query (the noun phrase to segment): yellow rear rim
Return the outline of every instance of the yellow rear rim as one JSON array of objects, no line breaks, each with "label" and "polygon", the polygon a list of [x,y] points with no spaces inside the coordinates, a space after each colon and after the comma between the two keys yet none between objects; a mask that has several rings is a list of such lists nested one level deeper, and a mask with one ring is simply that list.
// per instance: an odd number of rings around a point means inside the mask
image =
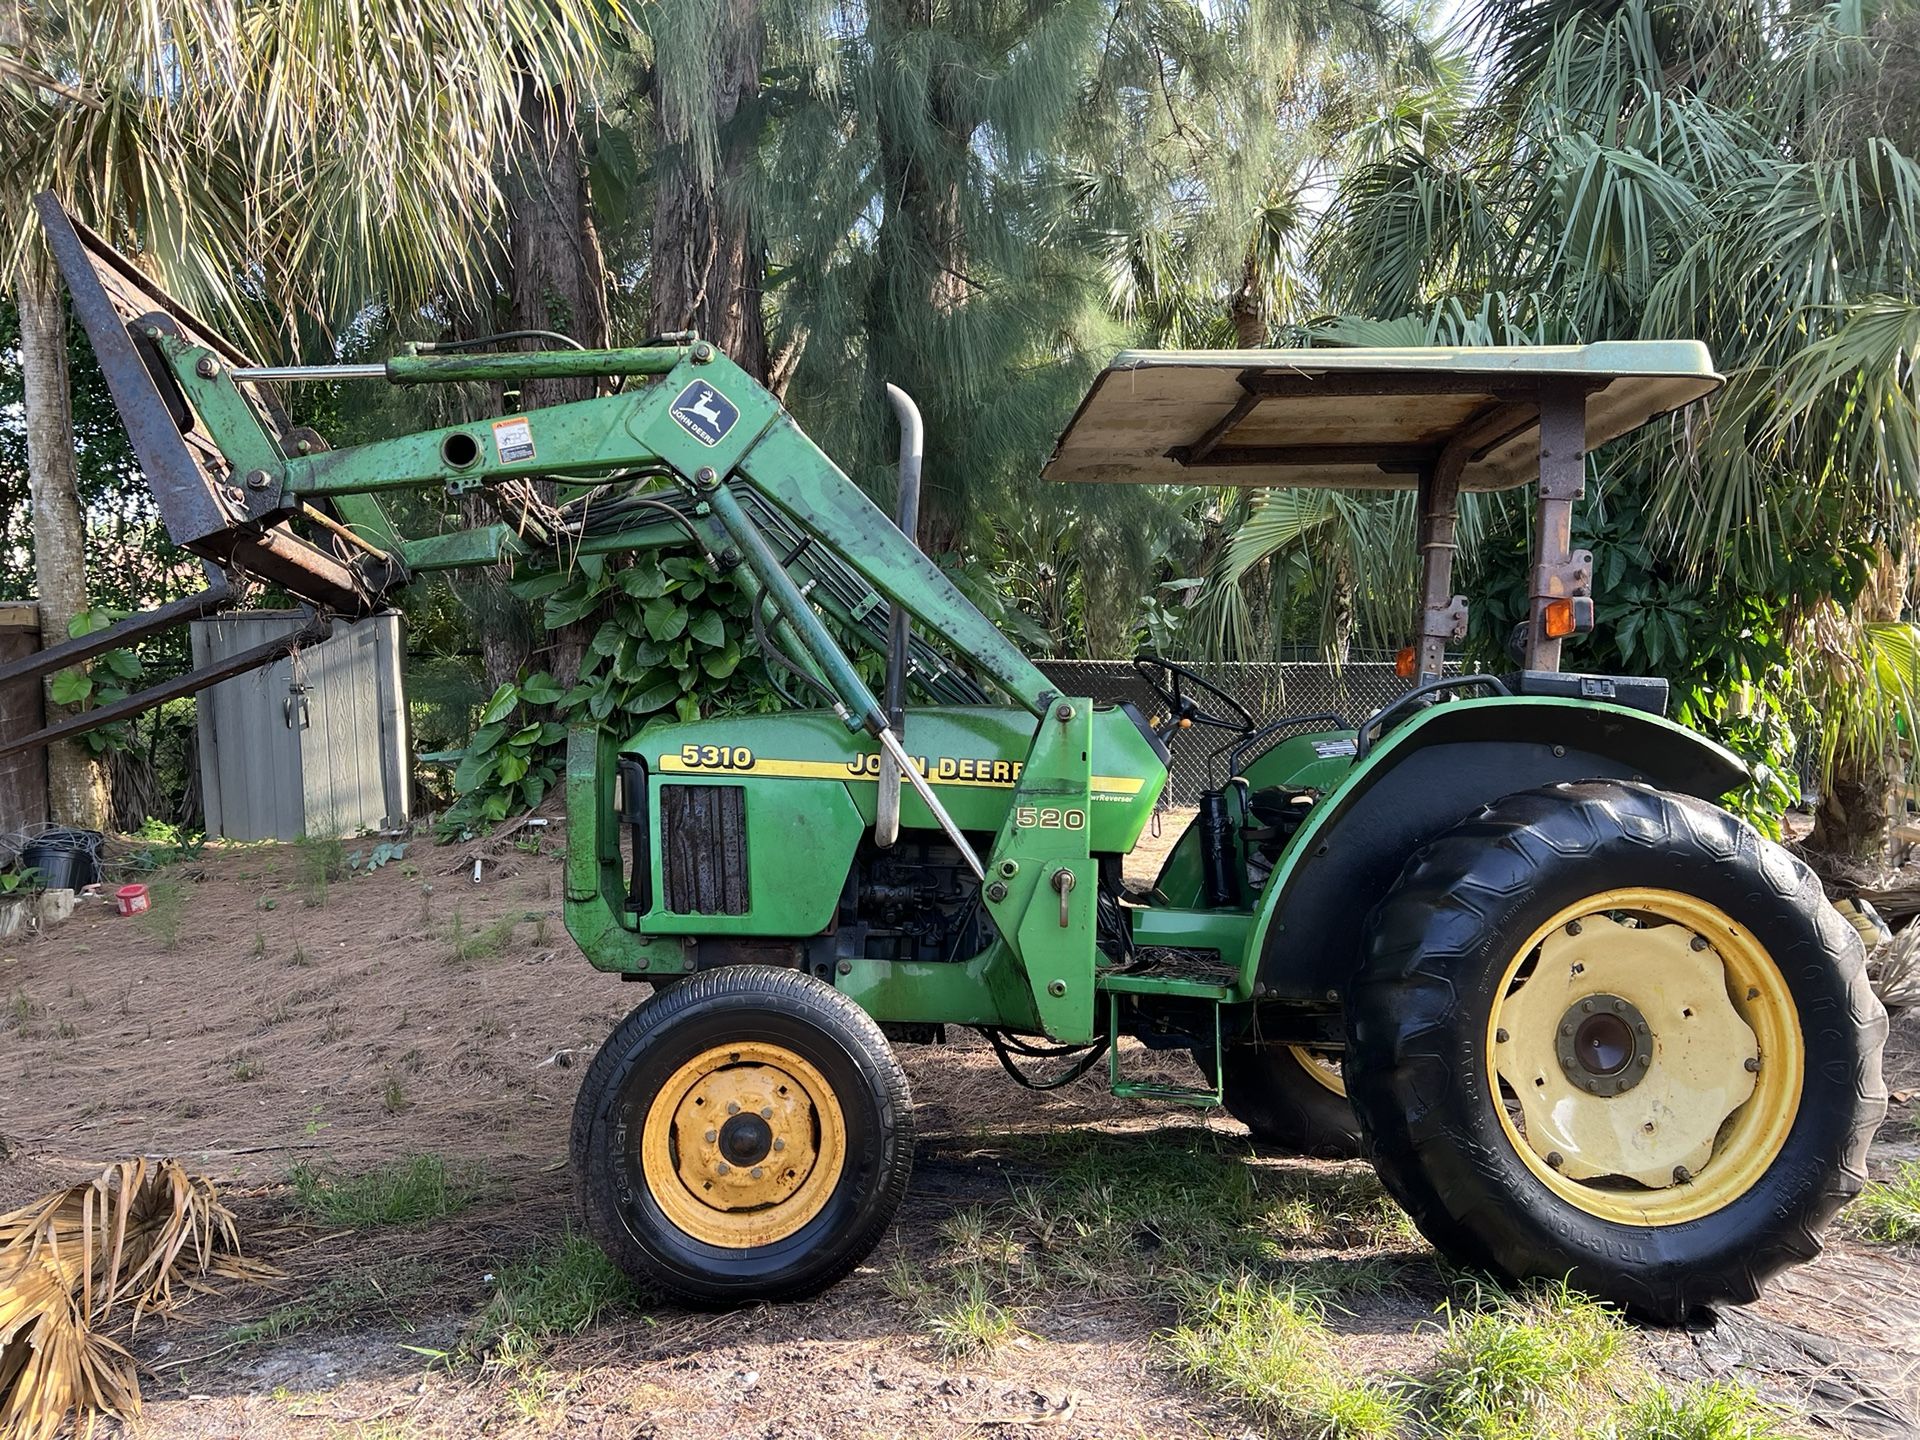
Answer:
[{"label": "yellow rear rim", "polygon": [[821,1212],[844,1171],[847,1151],[844,1116],[826,1078],[805,1058],[783,1045],[754,1041],[713,1047],[681,1066],[657,1092],[647,1112],[641,1140],[641,1166],[649,1192],[673,1225],[698,1241],[733,1249],[772,1244],[794,1234]]},{"label": "yellow rear rim", "polygon": [[1314,1081],[1335,1095],[1345,1098],[1346,1094],[1341,1060],[1336,1056],[1297,1045],[1288,1045],[1287,1052]]},{"label": "yellow rear rim", "polygon": [[1585,1212],[1616,1223],[1650,1227],[1678,1224],[1720,1211],[1753,1187],[1778,1157],[1797,1114],[1805,1073],[1804,1045],[1796,1007],[1777,963],[1754,935],[1711,903],[1672,890],[1633,888],[1601,892],[1564,908],[1525,939],[1503,972],[1486,1033],[1492,1091],[1506,1135],[1522,1161],[1554,1193]]}]

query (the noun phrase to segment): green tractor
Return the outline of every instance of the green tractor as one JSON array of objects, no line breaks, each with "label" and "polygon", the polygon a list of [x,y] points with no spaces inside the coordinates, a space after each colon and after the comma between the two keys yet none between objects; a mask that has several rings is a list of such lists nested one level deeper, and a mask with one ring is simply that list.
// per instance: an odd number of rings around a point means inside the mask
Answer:
[{"label": "green tractor", "polygon": [[[878,510],[751,377],[691,335],[602,351],[418,349],[375,366],[257,367],[43,197],[47,233],[173,537],[209,562],[208,594],[46,653],[37,668],[58,667],[229,600],[257,576],[309,603],[315,628],[375,609],[412,577],[458,566],[607,564],[641,549],[692,546],[747,594],[760,653],[794,705],[782,714],[577,729],[568,738],[566,924],[593,966],[652,987],[587,1069],[570,1135],[577,1194],[590,1231],[622,1268],[696,1304],[799,1297],[834,1283],[870,1253],[906,1194],[913,1153],[912,1097],[892,1047],[976,1028],[1023,1084],[1050,1086],[1104,1061],[1116,1095],[1227,1109],[1268,1145],[1324,1155],[1364,1155],[1442,1254],[1511,1277],[1556,1276],[1660,1320],[1756,1296],[1769,1275],[1818,1253],[1822,1228],[1857,1187],[1885,1099],[1879,1060],[1886,1020],[1865,979],[1860,941],[1801,863],[1715,803],[1751,779],[1734,755],[1666,719],[1663,682],[1560,672],[1561,641],[1592,625],[1591,557],[1569,547],[1589,449],[1709,394],[1720,382],[1703,347],[1682,341],[1526,349],[1126,352],[1101,374],[1060,440],[1047,476],[1091,483],[1394,486],[1416,489],[1423,586],[1405,696],[1373,715],[1254,715],[1206,677],[1170,659],[1138,658],[1156,713],[1061,693],[910,541],[920,446],[917,415],[903,394],[902,524]],[[433,385],[562,375],[609,377],[599,398],[342,449],[290,422],[278,387],[318,379]],[[1451,574],[1458,495],[1536,482],[1531,607],[1511,674],[1448,674],[1443,657],[1467,623]],[[1223,733],[1224,774],[1146,891],[1122,877],[1195,730]],[[377,496],[403,488],[477,489],[499,500],[500,523],[416,539],[395,532]],[[1127,1039],[1194,1058],[1188,1085],[1127,1075]],[[885,661],[878,695],[853,658],[865,648]],[[172,683],[180,694],[264,653]],[[102,711],[0,749],[64,735]]]}]

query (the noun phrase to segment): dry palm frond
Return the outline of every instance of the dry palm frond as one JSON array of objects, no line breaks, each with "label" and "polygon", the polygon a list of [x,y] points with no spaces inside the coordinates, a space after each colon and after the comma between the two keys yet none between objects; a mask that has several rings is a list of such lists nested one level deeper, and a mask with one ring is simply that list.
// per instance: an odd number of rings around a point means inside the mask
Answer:
[{"label": "dry palm frond", "polygon": [[1896,933],[1887,941],[1870,949],[1867,962],[1868,977],[1876,994],[1889,1011],[1906,1010],[1920,1003],[1920,923],[1915,923]]},{"label": "dry palm frond", "polygon": [[0,1218],[0,1434],[20,1440],[49,1440],[69,1412],[89,1422],[104,1414],[129,1419],[140,1410],[139,1386],[131,1354],[104,1333],[114,1323],[116,1306],[128,1330],[147,1314],[166,1313],[206,1288],[209,1278],[260,1280],[275,1272],[241,1256],[236,1225],[210,1182],[170,1160],[133,1159],[111,1166],[94,1179],[54,1193]]}]

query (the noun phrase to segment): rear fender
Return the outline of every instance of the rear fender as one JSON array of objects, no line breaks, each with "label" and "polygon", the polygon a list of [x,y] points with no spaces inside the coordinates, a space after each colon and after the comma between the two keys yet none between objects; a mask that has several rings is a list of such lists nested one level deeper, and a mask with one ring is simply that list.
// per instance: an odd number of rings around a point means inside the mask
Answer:
[{"label": "rear fender", "polygon": [[1612,778],[1638,781],[1712,801],[1749,783],[1749,770],[1733,753],[1675,723],[1638,711],[1586,700],[1515,696],[1460,700],[1433,706],[1389,733],[1358,760],[1343,782],[1314,807],[1263,889],[1245,962],[1253,967],[1256,996],[1320,1004],[1341,1000],[1359,958],[1367,920],[1416,849],[1505,795],[1557,782]]}]

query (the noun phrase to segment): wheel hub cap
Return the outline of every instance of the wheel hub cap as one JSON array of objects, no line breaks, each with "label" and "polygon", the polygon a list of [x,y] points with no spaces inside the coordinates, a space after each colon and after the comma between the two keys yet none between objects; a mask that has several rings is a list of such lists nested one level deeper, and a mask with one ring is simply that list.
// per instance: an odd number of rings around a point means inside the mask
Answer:
[{"label": "wheel hub cap", "polygon": [[1557,1172],[1574,1180],[1618,1176],[1657,1190],[1685,1182],[1709,1164],[1722,1124],[1753,1095],[1760,1058],[1757,1037],[1729,999],[1726,968],[1712,947],[1682,924],[1626,925],[1604,914],[1589,914],[1542,939],[1536,967],[1499,1005],[1494,1068],[1514,1094],[1524,1123],[1525,1143]]},{"label": "wheel hub cap", "polygon": [[707,1243],[737,1247],[772,1243],[800,1229],[823,1208],[845,1167],[845,1125],[838,1101],[821,1072],[794,1050],[766,1042],[744,1042],[708,1050],[679,1068],[653,1098],[644,1122],[640,1158],[647,1188],[664,1213],[684,1232]]},{"label": "wheel hub cap", "polygon": [[1576,1086],[1594,1095],[1616,1096],[1638,1085],[1652,1064],[1654,1047],[1651,1026],[1637,1007],[1621,996],[1603,993],[1580,999],[1563,1014],[1556,1035],[1556,1055],[1563,1074]]}]

